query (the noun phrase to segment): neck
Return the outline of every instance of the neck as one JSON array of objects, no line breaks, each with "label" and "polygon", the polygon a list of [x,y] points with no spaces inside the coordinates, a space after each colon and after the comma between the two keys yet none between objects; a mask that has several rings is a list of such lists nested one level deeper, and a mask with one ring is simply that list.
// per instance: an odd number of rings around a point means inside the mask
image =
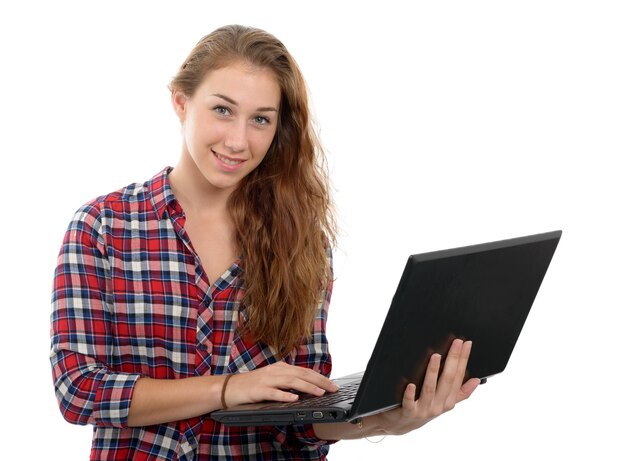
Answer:
[{"label": "neck", "polygon": [[227,212],[227,205],[232,189],[221,189],[214,186],[207,181],[188,154],[183,153],[178,163],[169,176],[170,185],[176,198],[187,213],[191,212],[198,215],[216,214],[215,213],[223,214]]}]

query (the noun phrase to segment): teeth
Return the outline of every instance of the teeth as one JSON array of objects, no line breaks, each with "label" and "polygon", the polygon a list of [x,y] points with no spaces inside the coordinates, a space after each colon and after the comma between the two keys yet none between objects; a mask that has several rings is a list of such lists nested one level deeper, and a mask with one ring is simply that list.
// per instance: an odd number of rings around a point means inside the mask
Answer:
[{"label": "teeth", "polygon": [[241,160],[235,160],[224,157],[218,154],[216,154],[219,160],[228,165],[234,166],[242,162]]}]

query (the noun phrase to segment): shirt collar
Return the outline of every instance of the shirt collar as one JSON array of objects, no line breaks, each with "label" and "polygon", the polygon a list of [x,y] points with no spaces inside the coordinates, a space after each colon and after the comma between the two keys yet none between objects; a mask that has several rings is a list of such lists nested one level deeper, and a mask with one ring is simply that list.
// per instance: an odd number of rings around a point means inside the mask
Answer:
[{"label": "shirt collar", "polygon": [[170,186],[168,174],[174,169],[171,167],[166,167],[152,178],[146,185],[150,198],[151,203],[159,220],[167,218],[168,206],[174,202],[176,202],[176,200]]}]

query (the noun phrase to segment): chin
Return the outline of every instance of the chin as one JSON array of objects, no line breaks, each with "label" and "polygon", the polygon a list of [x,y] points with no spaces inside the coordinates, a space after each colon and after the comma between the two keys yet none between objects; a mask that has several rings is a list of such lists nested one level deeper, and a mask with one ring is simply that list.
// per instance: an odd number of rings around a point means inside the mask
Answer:
[{"label": "chin", "polygon": [[220,179],[205,177],[208,182],[216,189],[221,190],[234,190],[238,186],[241,181],[241,179],[226,181],[221,178]]}]

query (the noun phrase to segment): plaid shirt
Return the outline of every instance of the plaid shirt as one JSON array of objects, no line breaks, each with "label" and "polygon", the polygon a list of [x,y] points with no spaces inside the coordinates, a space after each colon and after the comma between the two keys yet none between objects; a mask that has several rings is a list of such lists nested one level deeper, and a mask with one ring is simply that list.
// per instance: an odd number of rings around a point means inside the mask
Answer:
[{"label": "plaid shirt", "polygon": [[[275,362],[275,351],[266,345],[239,337],[237,330],[240,315],[244,321],[247,313],[239,306],[243,295],[241,261],[236,262],[211,286],[184,228],[185,217],[169,186],[168,174],[171,169],[166,169],[146,183],[133,185],[85,204],[75,215],[65,235],[55,273],[52,301],[51,332],[51,363],[56,394],[62,414],[70,423],[94,425],[91,460],[260,460],[325,460],[329,442],[317,439],[310,425],[279,427],[230,427],[222,425],[205,416],[166,424],[129,428],[127,421],[134,385],[141,376],[168,379],[247,372]],[[288,363],[311,368],[329,377],[332,365],[325,333],[326,316],[332,288],[331,283],[317,314],[312,337],[283,359]]]}]

